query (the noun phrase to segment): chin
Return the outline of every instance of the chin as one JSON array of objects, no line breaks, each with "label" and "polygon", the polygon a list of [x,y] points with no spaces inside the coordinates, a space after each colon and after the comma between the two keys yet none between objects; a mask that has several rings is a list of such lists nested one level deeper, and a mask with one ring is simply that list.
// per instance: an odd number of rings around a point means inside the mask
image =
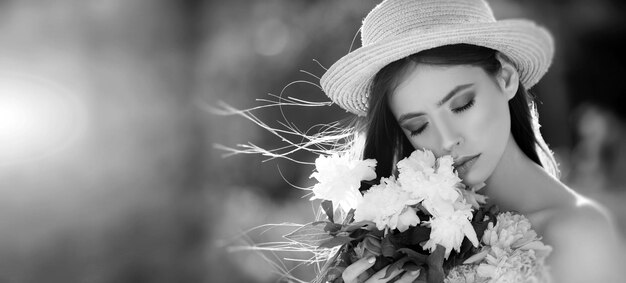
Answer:
[{"label": "chin", "polygon": [[469,187],[475,186],[476,185],[481,184],[485,182],[485,180],[479,179],[474,179],[468,176],[462,180],[463,184],[464,184]]},{"label": "chin", "polygon": [[[462,178],[462,182],[467,186],[469,187],[481,184],[486,182],[488,176],[487,176],[478,171],[480,170],[472,170]],[[478,168],[472,168],[475,169],[480,169]]]}]

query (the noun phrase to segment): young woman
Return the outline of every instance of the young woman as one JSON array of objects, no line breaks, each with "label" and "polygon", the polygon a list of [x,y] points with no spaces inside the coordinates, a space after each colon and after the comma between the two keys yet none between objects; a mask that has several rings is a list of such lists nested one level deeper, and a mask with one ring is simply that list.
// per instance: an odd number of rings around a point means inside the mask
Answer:
[{"label": "young woman", "polygon": [[[364,159],[373,158],[377,160],[376,176],[389,176],[394,172],[393,164],[417,149],[429,149],[437,155],[453,155],[457,172],[467,185],[487,184],[481,192],[504,211],[515,211],[528,217],[534,229],[553,250],[548,262],[554,282],[626,282],[621,269],[622,244],[607,212],[595,203],[576,193],[558,180],[556,165],[538,130],[535,109],[527,91],[544,75],[550,65],[554,50],[552,38],[546,30],[527,20],[508,20],[496,21],[487,3],[480,0],[386,0],[372,10],[365,19],[361,30],[363,46],[340,59],[326,72],[321,81],[325,93],[339,106],[361,117],[361,134],[365,136]],[[389,282],[383,278],[386,268],[373,275],[367,270],[375,264],[364,257],[348,267],[343,273],[344,282]],[[396,282],[413,282],[418,275],[406,272]]]}]

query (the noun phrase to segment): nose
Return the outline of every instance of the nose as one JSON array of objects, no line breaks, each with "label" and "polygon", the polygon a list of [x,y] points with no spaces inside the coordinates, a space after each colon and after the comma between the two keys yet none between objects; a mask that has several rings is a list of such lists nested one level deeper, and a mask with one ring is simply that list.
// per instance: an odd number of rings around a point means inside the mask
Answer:
[{"label": "nose", "polygon": [[439,133],[440,134],[442,150],[447,154],[452,154],[464,141],[462,134],[455,128],[448,124],[449,125],[441,125]]}]

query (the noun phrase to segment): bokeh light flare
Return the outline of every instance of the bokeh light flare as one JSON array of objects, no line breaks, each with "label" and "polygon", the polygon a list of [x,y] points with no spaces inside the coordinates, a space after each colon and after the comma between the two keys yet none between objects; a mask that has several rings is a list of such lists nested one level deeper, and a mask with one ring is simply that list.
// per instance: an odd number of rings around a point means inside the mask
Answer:
[{"label": "bokeh light flare", "polygon": [[64,89],[51,81],[32,76],[0,73],[0,165],[39,158],[43,157],[60,150],[69,144],[79,133],[84,123],[84,117],[82,109],[76,98]]}]

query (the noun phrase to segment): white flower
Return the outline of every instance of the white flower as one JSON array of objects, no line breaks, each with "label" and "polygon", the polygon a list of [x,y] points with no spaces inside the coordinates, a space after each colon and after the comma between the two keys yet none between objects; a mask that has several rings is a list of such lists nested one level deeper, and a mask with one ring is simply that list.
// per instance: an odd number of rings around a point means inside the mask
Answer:
[{"label": "white flower", "polygon": [[444,217],[449,216],[454,213],[454,200],[458,199],[460,195],[457,190],[450,187],[445,186],[441,187],[435,185],[425,188],[426,195],[422,203],[422,204],[433,216],[438,217]]},{"label": "white flower", "polygon": [[451,269],[444,281],[447,283],[467,283],[471,282],[478,283],[514,283],[521,282],[526,283],[551,282],[549,274],[543,260],[537,258],[533,251],[527,251],[517,250],[511,253],[497,247],[490,250],[488,255],[482,263],[478,264],[465,264],[456,266]]},{"label": "white flower", "polygon": [[487,282],[487,280],[479,280],[479,279],[476,273],[476,265],[467,265],[463,264],[459,265],[453,267],[449,272],[447,276],[444,280],[445,283],[470,283]]},{"label": "white flower", "polygon": [[430,185],[429,176],[433,174],[435,170],[434,168],[436,160],[433,153],[429,151],[424,151],[416,150],[408,157],[401,160],[397,163],[398,172],[399,172],[398,180],[402,187],[409,195],[409,204],[416,204],[422,201],[426,196],[423,187]]},{"label": "white flower", "polygon": [[404,172],[422,172],[426,174],[433,174],[436,161],[434,154],[428,150],[414,150],[409,157],[405,158],[397,163],[397,167],[401,175]]},{"label": "white flower", "polygon": [[455,210],[452,214],[445,216],[434,216],[431,220],[427,222],[431,229],[430,238],[423,246],[424,249],[429,249],[432,254],[437,244],[442,245],[445,249],[445,258],[447,259],[452,249],[459,251],[462,242],[465,236],[472,242],[474,246],[478,246],[478,241],[475,230],[473,228],[470,221],[472,217],[471,210],[468,205],[468,209],[463,209]]},{"label": "white flower", "polygon": [[383,230],[387,228],[392,229],[397,229],[403,232],[411,226],[416,226],[420,222],[415,209],[406,205],[407,193],[402,190],[399,185],[394,179],[382,178],[380,184],[373,186],[364,194],[362,202],[357,206],[354,217],[357,222],[366,220],[375,222],[378,229]]},{"label": "white flower", "polygon": [[314,195],[311,199],[320,199],[329,200],[340,207],[345,211],[355,208],[362,198],[359,188],[361,184],[360,182],[364,180],[368,181],[376,178],[375,170],[376,160],[372,159],[362,160],[351,160],[346,156],[340,156],[336,154],[328,157],[321,155],[315,162],[317,172],[312,173],[311,178],[316,178],[318,182],[312,189]]},{"label": "white flower", "polygon": [[528,243],[536,239],[537,235],[531,228],[531,224],[524,216],[517,214],[513,214],[509,212],[498,214],[497,218],[497,223],[494,227],[493,222],[489,223],[482,238],[482,240],[486,245],[498,247],[505,249],[512,249]]},{"label": "white flower", "polygon": [[543,244],[538,237],[535,231],[531,228],[531,224],[525,216],[518,214],[514,214],[510,212],[506,212],[498,215],[497,218],[497,223],[495,226],[490,222],[482,237],[482,242],[486,245],[503,249],[510,250],[516,249],[527,250],[532,249],[541,257],[545,257],[551,252],[552,248],[549,246]]},{"label": "white flower", "polygon": [[457,176],[454,172],[453,164],[454,162],[453,158],[449,155],[447,155],[441,157],[437,159],[437,174],[451,177],[453,176]]},{"label": "white flower", "polygon": [[472,187],[468,189],[464,189],[460,190],[462,194],[464,199],[469,203],[471,204],[474,209],[478,209],[480,208],[480,204],[485,204],[488,197],[487,196],[476,193],[476,192],[481,189],[486,185],[483,183],[480,184]]},{"label": "white flower", "polygon": [[512,252],[508,252],[498,247],[493,247],[483,262],[476,268],[476,272],[479,277],[490,278],[489,282],[507,283],[522,282],[549,282],[549,275],[543,260],[537,258],[533,250],[523,250],[519,249]]},{"label": "white flower", "polygon": [[419,224],[420,220],[418,216],[417,215],[417,211],[415,208],[407,206],[403,213],[398,217],[397,228],[400,232],[404,232],[405,231],[411,226],[416,226]]},{"label": "white flower", "polygon": [[441,216],[453,214],[453,208],[452,204],[460,197],[460,193],[457,187],[461,181],[454,172],[452,165],[453,161],[450,156],[444,156],[436,160],[432,152],[416,150],[408,157],[398,162],[398,169],[399,173],[398,180],[404,190],[409,193],[409,205],[416,204],[423,201],[423,205],[433,216]]},{"label": "white flower", "polygon": [[[485,245],[481,251],[475,255],[473,260],[465,261],[474,263],[476,275],[476,282],[496,282],[500,283],[515,282],[549,282],[549,275],[544,262],[552,247],[544,245],[537,236],[536,232],[532,230],[530,222],[522,215],[507,212],[497,215],[497,224],[489,223],[481,240]],[[455,275],[455,279],[460,276]]]}]

